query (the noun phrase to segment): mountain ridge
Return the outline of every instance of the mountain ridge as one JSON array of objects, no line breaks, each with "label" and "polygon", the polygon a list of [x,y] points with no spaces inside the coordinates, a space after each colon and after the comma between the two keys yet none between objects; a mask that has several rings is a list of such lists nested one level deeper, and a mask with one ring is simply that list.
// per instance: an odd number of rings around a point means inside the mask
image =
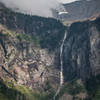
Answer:
[{"label": "mountain ridge", "polygon": [[61,15],[57,14],[59,11],[58,12],[54,11],[55,12],[54,16],[59,19],[65,21],[72,21],[72,22],[80,20],[85,20],[90,18],[94,16],[97,16],[95,17],[100,16],[100,8],[99,4],[100,6],[100,1],[98,0],[89,0],[91,1],[83,0],[78,0],[80,1],[71,2],[73,3],[63,4],[63,5],[65,9],[65,11],[69,12],[67,14],[63,14]]}]

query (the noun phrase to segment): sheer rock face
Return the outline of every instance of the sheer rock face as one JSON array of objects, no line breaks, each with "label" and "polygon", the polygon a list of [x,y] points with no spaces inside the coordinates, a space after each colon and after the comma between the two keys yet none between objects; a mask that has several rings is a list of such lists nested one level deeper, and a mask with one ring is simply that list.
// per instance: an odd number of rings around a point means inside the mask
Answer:
[{"label": "sheer rock face", "polygon": [[[53,78],[58,77],[52,73],[55,73],[55,69],[54,65],[55,59],[55,53],[49,53],[47,49],[41,49],[34,46],[33,44],[26,41],[20,41],[17,39],[10,36],[0,36],[0,77],[8,77],[8,78],[13,80],[16,79],[17,83],[25,85],[31,89],[35,87],[36,88],[37,88],[42,85],[45,86],[45,82],[53,79]],[[57,73],[58,73],[57,69],[56,72]],[[3,42],[4,46],[2,44]],[[1,32],[0,34],[2,34]],[[6,49],[6,53],[5,51]]]},{"label": "sheer rock face", "polygon": [[65,30],[65,26],[59,21],[55,19],[51,18],[45,18],[37,16],[25,15],[20,13],[14,12],[10,9],[6,8],[3,4],[0,3],[0,65],[0,76],[5,77],[11,78],[12,80],[16,80],[18,84],[22,84],[32,89],[32,88],[36,88],[38,89],[39,87],[43,89],[44,86],[47,81],[51,81],[50,82],[55,88],[54,83],[59,84],[59,71],[58,67],[59,63],[59,52],[58,48],[60,47],[60,43],[64,34]]},{"label": "sheer rock face", "polygon": [[100,46],[99,48],[100,44],[100,32],[98,26],[99,26],[100,18],[96,19],[98,20],[92,22],[90,21],[85,22],[73,23],[69,29],[69,35],[67,37],[66,41],[64,45],[64,57],[63,55],[64,63],[64,70],[65,80],[71,80],[75,78],[80,78],[85,81],[86,81],[86,79],[90,78],[92,75],[95,76],[100,74]]}]

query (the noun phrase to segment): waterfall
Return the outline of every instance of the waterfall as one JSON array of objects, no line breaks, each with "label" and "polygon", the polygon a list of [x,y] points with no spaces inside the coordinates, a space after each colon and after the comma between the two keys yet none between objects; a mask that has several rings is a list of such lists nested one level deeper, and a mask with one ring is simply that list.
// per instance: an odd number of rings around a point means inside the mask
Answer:
[{"label": "waterfall", "polygon": [[61,43],[60,52],[60,62],[61,66],[60,77],[60,86],[62,86],[64,82],[63,69],[63,50],[64,44],[67,34],[67,32],[65,32],[65,33],[62,44]]},{"label": "waterfall", "polygon": [[64,82],[63,69],[63,53],[64,43],[66,39],[67,35],[67,32],[65,32],[64,36],[60,49],[60,85],[54,97],[54,100],[55,100],[55,98],[59,93],[62,86]]}]

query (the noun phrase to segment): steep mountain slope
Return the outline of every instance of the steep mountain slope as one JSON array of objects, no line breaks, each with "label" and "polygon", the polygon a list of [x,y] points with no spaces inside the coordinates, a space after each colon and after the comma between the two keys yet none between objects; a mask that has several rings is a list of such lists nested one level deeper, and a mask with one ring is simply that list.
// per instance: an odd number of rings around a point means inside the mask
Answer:
[{"label": "steep mountain slope", "polygon": [[[51,49],[56,48],[55,45],[57,46],[59,45],[57,45],[59,41],[64,34],[60,34],[63,33],[64,33],[65,27],[60,23],[61,22],[52,18],[45,18],[36,16],[32,16],[26,15],[20,13],[16,13],[6,8],[3,7],[5,6],[1,6],[0,11],[0,23],[4,25],[6,25],[7,28],[12,30],[16,30],[18,32],[31,34],[31,36],[37,35],[38,37],[40,36],[41,38],[40,39],[41,47],[43,48],[47,48]],[[48,37],[48,34],[50,38],[48,39],[47,35]]]},{"label": "steep mountain slope", "polygon": [[[91,75],[95,76],[99,74],[100,74],[99,68],[100,68],[99,62],[100,64],[99,58],[100,60],[99,56],[99,52],[100,36],[99,37],[100,31],[100,26],[99,28],[100,22],[100,18],[98,18],[94,21],[90,21],[80,22],[73,23],[70,27],[69,30],[69,34],[66,40],[64,54],[64,58],[65,60],[64,65],[68,67],[65,67],[69,69],[72,71],[72,75],[66,75],[69,76],[71,77],[69,77],[67,78],[69,79],[72,77],[71,76],[74,77],[78,76],[79,77],[83,79],[83,80],[90,77]],[[67,74],[69,74],[68,72]],[[66,74],[66,71],[65,72]]]},{"label": "steep mountain slope", "polygon": [[[96,95],[96,90],[97,91],[100,91],[99,86],[100,88],[100,18],[98,18],[94,21],[90,21],[80,22],[73,23],[70,27],[68,31],[68,35],[64,46],[63,56],[64,64],[64,71],[65,81],[71,81],[77,79],[75,80],[81,79],[85,85],[88,93],[89,93],[90,99],[88,100],[98,100],[100,99],[100,95],[99,92],[98,93],[98,95]],[[94,96],[98,96],[96,97]],[[94,97],[95,99],[93,99]],[[97,99],[95,98],[99,98]],[[77,88],[76,89],[77,91]]]},{"label": "steep mountain slope", "polygon": [[100,5],[99,7],[100,3],[100,0],[78,0],[80,1],[71,2],[73,3],[63,4],[64,8],[65,6],[65,11],[69,12],[66,14],[64,14],[64,13],[60,15],[58,14],[57,13],[57,17],[55,13],[55,16],[59,19],[66,21],[69,21],[67,22],[72,21],[84,20],[94,16],[99,16],[100,14]]},{"label": "steep mountain slope", "polygon": [[65,27],[61,22],[55,19],[50,18],[46,18],[35,16],[25,15],[20,13],[16,13],[11,10],[7,8],[2,4],[0,4],[0,100],[52,100],[59,86],[60,80],[60,49],[62,41],[64,37],[65,32],[67,31],[66,38],[62,45],[64,45],[63,51],[61,52],[63,56],[61,56],[63,64],[62,63],[64,78],[64,83],[61,88],[60,92],[58,94],[55,98],[55,100],[100,100],[100,44],[100,17],[95,20],[91,21],[85,20],[87,21],[73,23],[70,27]]},{"label": "steep mountain slope", "polygon": [[[52,93],[53,95],[56,90],[59,83],[59,47],[61,43],[65,30],[66,27],[59,21],[51,18],[46,18],[35,16],[31,16],[13,12],[12,10],[7,8],[2,4],[0,4],[0,83],[0,98],[4,98],[8,100],[36,100],[50,100],[52,97]],[[34,90],[38,92],[34,93]],[[31,93],[30,89],[31,90],[33,91]]]}]

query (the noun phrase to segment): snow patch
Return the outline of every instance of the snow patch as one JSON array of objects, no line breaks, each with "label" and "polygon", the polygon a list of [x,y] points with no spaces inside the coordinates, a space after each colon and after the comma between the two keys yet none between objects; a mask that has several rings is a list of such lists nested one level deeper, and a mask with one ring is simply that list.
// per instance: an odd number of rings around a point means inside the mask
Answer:
[{"label": "snow patch", "polygon": [[57,14],[61,15],[64,14],[68,14],[68,12],[60,12]]}]

